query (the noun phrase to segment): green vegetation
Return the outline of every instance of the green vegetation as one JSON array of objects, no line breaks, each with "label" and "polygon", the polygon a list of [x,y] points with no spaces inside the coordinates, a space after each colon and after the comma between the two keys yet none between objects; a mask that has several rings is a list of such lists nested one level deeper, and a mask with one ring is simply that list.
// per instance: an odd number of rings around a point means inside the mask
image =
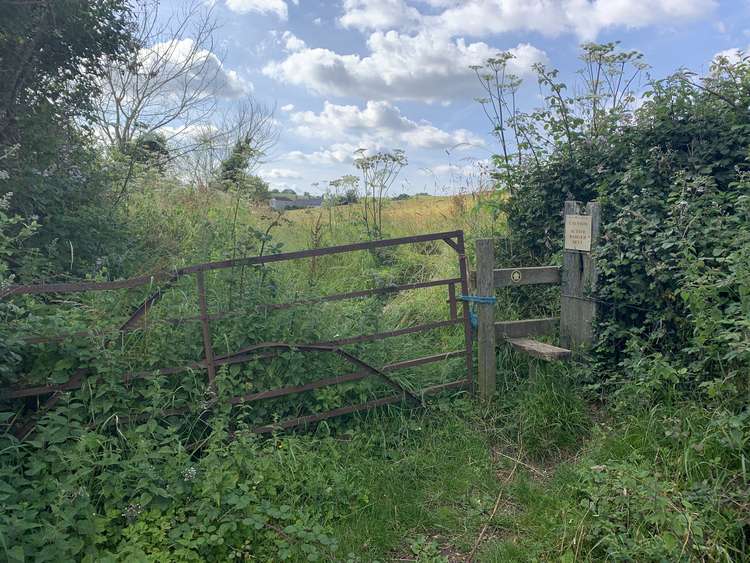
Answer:
[{"label": "green vegetation", "polygon": [[[388,388],[373,379],[230,408],[222,398],[347,372],[341,360],[290,351],[272,359],[219,368],[216,403],[200,369],[124,382],[121,374],[195,362],[203,356],[198,325],[167,321],[196,314],[196,292],[188,279],[175,283],[149,315],[147,329],[112,336],[112,326],[155,289],[58,296],[26,296],[0,299],[0,386],[65,383],[81,366],[90,370],[81,388],[62,394],[55,408],[41,414],[35,433],[22,442],[10,431],[41,407],[33,398],[0,402],[0,558],[11,561],[453,561],[744,561],[750,556],[750,520],[748,374],[750,370],[750,188],[746,170],[750,149],[750,63],[719,60],[703,78],[683,73],[650,84],[637,110],[632,90],[645,68],[639,54],[619,52],[615,44],[583,47],[583,87],[571,98],[553,70],[536,68],[547,104],[530,115],[511,110],[520,81],[505,73],[508,55],[475,69],[488,94],[484,102],[500,142],[495,193],[472,196],[385,198],[388,189],[407,159],[401,151],[358,156],[364,194],[353,175],[330,181],[331,201],[349,203],[277,214],[259,204],[269,188],[252,170],[272,138],[270,115],[256,104],[217,146],[209,139],[191,156],[189,173],[173,166],[174,147],[149,124],[127,131],[128,142],[101,146],[89,130],[102,76],[122,62],[125,72],[138,72],[131,12],[119,1],[78,2],[73,0],[0,13],[0,51],[0,63],[19,73],[23,88],[0,92],[0,291],[8,285],[74,279],[110,280],[207,261],[319,247],[370,238],[463,229],[469,240],[495,235],[503,264],[548,264],[560,260],[561,206],[568,197],[603,202],[605,240],[597,251],[600,267],[598,343],[587,363],[539,366],[529,374],[527,359],[501,347],[497,397],[483,405],[464,392],[447,393],[416,409],[400,405],[327,421],[301,431],[259,437],[249,430],[257,425],[384,396]],[[428,243],[379,252],[362,252],[207,275],[211,311],[238,309],[243,313],[211,324],[217,355],[263,341],[314,341],[404,327],[447,317],[444,287],[272,312],[262,304],[457,275],[456,255],[447,245]],[[376,365],[462,347],[460,328],[350,347],[353,352]],[[499,314],[508,319],[547,314],[557,308],[556,291],[531,289],[498,295]],[[413,390],[461,377],[465,368],[461,358],[400,371],[394,377]],[[28,337],[82,331],[89,335],[44,343],[28,342]],[[17,55],[33,37],[39,44],[28,58]]]}]

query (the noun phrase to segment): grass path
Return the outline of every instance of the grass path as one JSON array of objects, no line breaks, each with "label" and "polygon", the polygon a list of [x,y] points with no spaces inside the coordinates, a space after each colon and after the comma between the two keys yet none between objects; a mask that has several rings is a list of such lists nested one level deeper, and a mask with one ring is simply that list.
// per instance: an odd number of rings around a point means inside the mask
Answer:
[{"label": "grass path", "polygon": [[543,464],[529,460],[512,434],[519,427],[508,423],[509,418],[518,414],[518,409],[502,398],[484,407],[463,396],[437,401],[423,411],[404,412],[396,410],[372,414],[362,422],[357,435],[370,433],[368,441],[342,445],[350,450],[348,473],[365,477],[369,500],[367,506],[339,521],[336,531],[342,554],[355,554],[350,561],[413,561],[422,563],[528,561],[528,552],[521,546],[528,543],[524,530],[530,520],[544,521],[550,517],[544,513],[557,509],[554,497],[560,493],[556,475],[558,462],[571,458],[571,452],[549,456]]}]

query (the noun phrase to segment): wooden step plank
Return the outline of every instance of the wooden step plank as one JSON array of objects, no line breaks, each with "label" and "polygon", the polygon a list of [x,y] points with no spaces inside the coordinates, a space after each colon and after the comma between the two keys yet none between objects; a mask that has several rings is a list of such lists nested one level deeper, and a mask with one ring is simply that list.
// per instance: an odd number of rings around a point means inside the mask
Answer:
[{"label": "wooden step plank", "polygon": [[569,358],[571,354],[570,350],[558,347],[539,341],[527,338],[510,338],[506,340],[514,349],[540,359],[547,361],[563,360]]},{"label": "wooden step plank", "polygon": [[496,338],[518,338],[540,336],[555,334],[559,326],[559,317],[550,317],[548,318],[528,319],[512,321],[503,321],[495,322],[495,326]]}]

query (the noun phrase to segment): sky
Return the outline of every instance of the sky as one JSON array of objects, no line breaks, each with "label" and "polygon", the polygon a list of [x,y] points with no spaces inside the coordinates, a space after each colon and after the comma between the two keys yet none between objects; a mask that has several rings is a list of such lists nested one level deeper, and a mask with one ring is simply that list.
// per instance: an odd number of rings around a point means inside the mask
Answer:
[{"label": "sky", "polygon": [[[519,95],[522,109],[529,110],[542,103],[531,67],[537,61],[559,69],[561,78],[570,84],[575,81],[581,42],[621,41],[621,48],[643,52],[651,77],[660,78],[682,67],[706,73],[715,54],[750,47],[750,0],[214,0],[206,0],[218,22],[215,47],[223,68],[217,94],[225,105],[248,95],[275,108],[280,137],[258,172],[272,187],[321,194],[329,181],[346,174],[357,174],[352,161],[357,148],[376,150],[404,149],[409,162],[392,188],[391,193],[454,192],[467,174],[499,149],[477,99],[483,93],[471,67],[504,50],[513,52],[512,70],[525,80]],[[162,0],[162,12],[179,9],[186,0]]]}]

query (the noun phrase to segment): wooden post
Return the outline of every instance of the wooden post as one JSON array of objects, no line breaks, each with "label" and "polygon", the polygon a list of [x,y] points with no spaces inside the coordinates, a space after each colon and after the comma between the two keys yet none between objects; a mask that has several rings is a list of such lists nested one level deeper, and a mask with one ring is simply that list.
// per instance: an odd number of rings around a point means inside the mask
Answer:
[{"label": "wooden post", "polygon": [[205,362],[208,374],[209,383],[209,387],[212,393],[216,393],[214,358],[211,339],[205,284],[204,275],[203,271],[196,272],[196,278],[199,302],[200,314],[205,357]]},{"label": "wooden post", "polygon": [[[462,304],[462,312],[464,328],[465,349],[466,377],[471,392],[475,393],[475,383],[473,361],[473,333],[470,318],[470,312],[469,303],[463,299]],[[456,245],[455,249],[458,254],[458,259],[461,282],[461,293],[464,295],[470,295],[469,276],[469,271],[465,249],[464,235],[463,231],[459,231],[456,238]]]},{"label": "wooden post", "polygon": [[[596,303],[592,298],[597,282],[597,271],[593,254],[598,242],[600,231],[600,205],[591,201],[584,209],[582,203],[575,201],[566,201],[564,214],[567,225],[561,282],[562,290],[560,324],[560,338],[562,346],[578,353],[586,351],[593,344],[593,324],[597,309]],[[588,229],[588,217],[590,217],[590,231]],[[588,239],[587,232],[591,232]]]},{"label": "wooden post", "polygon": [[[493,396],[496,386],[496,360],[494,314],[494,304],[490,303],[486,304],[481,303],[477,305],[479,325],[478,330],[478,383],[480,399],[489,399]],[[477,295],[483,297],[495,297],[494,272],[495,261],[494,254],[494,243],[492,239],[478,239],[476,243],[476,258],[477,262],[476,291]]]}]

